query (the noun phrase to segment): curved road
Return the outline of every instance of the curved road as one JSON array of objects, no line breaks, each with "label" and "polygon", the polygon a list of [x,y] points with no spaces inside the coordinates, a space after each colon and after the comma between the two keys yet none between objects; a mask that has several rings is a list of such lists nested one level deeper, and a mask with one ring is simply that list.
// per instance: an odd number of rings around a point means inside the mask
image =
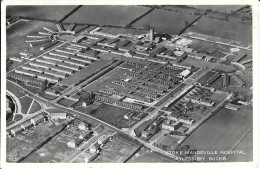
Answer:
[{"label": "curved road", "polygon": [[6,89],[7,94],[11,96],[14,100],[17,107],[17,109],[16,109],[18,114],[21,114],[21,104],[18,98],[11,92],[7,90]]}]

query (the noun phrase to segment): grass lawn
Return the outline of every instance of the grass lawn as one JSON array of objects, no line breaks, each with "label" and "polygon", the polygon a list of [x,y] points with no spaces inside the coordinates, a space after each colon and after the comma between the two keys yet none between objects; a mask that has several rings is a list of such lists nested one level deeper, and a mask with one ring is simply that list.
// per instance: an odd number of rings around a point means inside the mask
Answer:
[{"label": "grass lawn", "polygon": [[23,6],[8,6],[6,12],[7,10],[7,16],[15,16],[26,17],[34,19],[43,20],[49,20],[58,21],[68,14],[70,12],[77,6],[65,5],[61,6],[55,5],[50,6],[46,5],[42,6],[25,6],[21,5]]},{"label": "grass lawn", "polygon": [[20,88],[19,88],[15,85],[14,84],[7,81],[6,90],[7,90],[14,94],[17,98],[21,97],[25,95],[24,92],[23,94],[21,90],[20,92]]},{"label": "grass lawn", "polygon": [[97,118],[104,121],[116,127],[118,127],[118,123],[117,125],[115,118],[116,119],[121,116],[123,116],[129,112],[129,110],[123,108],[110,105],[106,104],[102,104],[99,108],[95,110],[91,113],[89,114]]},{"label": "grass lawn", "polygon": [[34,113],[39,110],[41,109],[41,105],[36,101],[34,100],[33,104],[29,112],[27,113],[31,114]]},{"label": "grass lawn", "polygon": [[132,163],[170,163],[174,162],[173,160],[165,156],[159,154],[155,152],[147,152],[147,153],[140,155],[140,156],[133,159],[127,162]]},{"label": "grass lawn", "polygon": [[33,99],[27,96],[20,98],[19,100],[21,104],[21,111],[23,114],[27,114],[27,112],[33,100]]},{"label": "grass lawn", "polygon": [[[116,5],[118,6],[106,5],[85,5],[87,6],[83,6],[77,11],[71,15],[66,19],[62,22],[67,23],[76,23],[89,24],[108,25],[121,26],[125,26],[133,20],[148,11],[151,8],[140,6],[122,6]],[[84,16],[86,17],[81,17]]]},{"label": "grass lawn", "polygon": [[171,34],[179,34],[187,25],[188,24],[194,21],[198,16],[188,14],[184,13],[180,13],[176,12],[163,10],[159,9],[156,9],[151,12],[136,22],[132,25],[134,28],[143,29],[145,29],[145,25],[149,25],[155,29],[155,31],[165,32]]},{"label": "grass lawn", "polygon": [[203,17],[202,17],[194,27],[191,27],[190,31],[193,32],[214,36],[234,41],[238,41],[242,43],[245,46],[252,44],[252,26],[248,24],[244,24],[234,21],[230,20],[228,21]]},{"label": "grass lawn", "polygon": [[64,106],[70,107],[77,102],[69,99],[63,98],[59,100],[58,103]]}]

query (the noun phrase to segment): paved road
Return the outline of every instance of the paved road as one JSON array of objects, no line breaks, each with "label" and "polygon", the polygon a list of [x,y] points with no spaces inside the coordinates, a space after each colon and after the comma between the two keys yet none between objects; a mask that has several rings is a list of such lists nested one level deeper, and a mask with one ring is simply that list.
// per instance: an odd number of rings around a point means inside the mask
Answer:
[{"label": "paved road", "polygon": [[11,96],[14,100],[15,101],[16,109],[17,111],[14,113],[22,114],[21,111],[21,104],[18,98],[11,92],[7,90],[6,89],[7,94]]},{"label": "paved road", "polygon": [[[7,82],[11,82],[12,83],[18,87],[25,91],[34,97],[36,101],[38,101],[40,103],[48,103],[49,108],[51,105],[51,107],[59,109],[65,112],[69,112],[71,114],[77,114],[85,116],[95,121],[116,131],[120,132],[123,131],[103,121],[96,118],[85,113],[79,112],[81,111],[73,110],[71,107],[71,109],[67,107],[60,105],[56,103],[49,102],[47,99],[43,98],[36,94],[22,87],[14,82],[13,82],[9,80],[7,80]],[[19,122],[20,124],[20,121]]]}]

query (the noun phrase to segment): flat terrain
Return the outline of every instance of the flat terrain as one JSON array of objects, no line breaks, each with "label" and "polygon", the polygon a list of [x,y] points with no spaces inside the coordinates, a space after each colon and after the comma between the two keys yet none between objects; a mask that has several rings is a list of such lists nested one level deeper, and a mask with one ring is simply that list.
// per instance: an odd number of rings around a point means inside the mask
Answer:
[{"label": "flat terrain", "polygon": [[[139,6],[107,6],[101,5],[99,6],[95,5],[91,5],[89,6],[83,6],[77,11],[64,20],[65,23],[69,23],[73,22],[74,23],[89,24],[106,25],[121,26],[125,26],[133,20],[148,11],[151,8]],[[84,17],[81,16],[86,16]]]},{"label": "flat terrain", "polygon": [[41,109],[41,108],[40,104],[36,101],[34,100],[30,109],[28,113],[29,114],[31,114]]},{"label": "flat terrain", "polygon": [[252,128],[252,111],[246,107],[242,107],[239,111],[235,111],[229,110],[225,108],[220,109],[220,110],[202,125],[191,134],[181,145],[189,145],[193,148],[197,149],[198,151],[205,150],[213,151],[231,150],[235,148],[237,144],[239,144],[241,140]]},{"label": "flat terrain", "polygon": [[200,19],[199,19],[198,23],[194,26],[189,29],[189,31],[208,35],[222,38],[241,42],[243,44],[246,46],[250,45],[252,42],[252,27],[251,25],[243,24],[238,22],[234,22],[231,20],[228,21],[204,17]]},{"label": "flat terrain", "polygon": [[[22,52],[26,51],[34,56],[37,56],[45,52],[38,49],[41,47],[37,47],[31,48],[29,45],[29,43],[25,43],[26,37],[28,35],[37,35],[39,31],[45,32],[47,32],[43,30],[43,27],[47,27],[50,28],[55,29],[55,25],[54,23],[38,21],[27,21],[21,20],[6,30],[7,37],[6,46],[7,47],[6,58],[7,59],[11,57],[20,57],[19,53]],[[26,61],[26,60],[22,62],[15,62],[9,66],[8,64],[7,66],[7,72],[28,61]],[[56,46],[55,44],[53,47]],[[59,44],[60,43],[56,44],[59,45]]]},{"label": "flat terrain", "polygon": [[140,146],[140,144],[136,142],[131,138],[127,136],[122,136],[121,134],[117,134],[119,135],[114,136],[113,140],[112,140],[105,144],[101,151],[101,154],[92,162],[95,163],[102,163],[107,162],[112,163],[110,162],[117,163],[121,163],[126,161]]},{"label": "flat terrain", "polygon": [[193,7],[197,9],[204,9],[202,10],[210,9],[214,11],[216,11],[226,13],[232,13],[230,12],[235,11],[243,7],[244,6],[238,5],[191,5],[191,7]]},{"label": "flat terrain", "polygon": [[100,78],[98,79],[93,83],[92,83],[85,88],[84,89],[88,91],[98,92],[100,89],[104,89],[105,87],[106,86],[112,83],[113,81],[118,79],[118,77],[123,76],[124,76],[124,74],[129,72],[129,70],[117,68],[113,70],[104,75]]},{"label": "flat terrain", "polygon": [[110,65],[111,62],[105,61],[107,60],[100,60],[96,61],[93,63],[84,68],[77,72],[72,76],[69,76],[69,77],[65,79],[60,82],[59,83],[63,85],[68,86],[82,82],[95,74],[96,72],[101,70]]},{"label": "flat terrain", "polygon": [[190,23],[195,20],[198,16],[188,14],[169,11],[158,9],[156,9],[141,19],[136,22],[131,26],[135,27],[133,28],[144,29],[146,25],[150,25],[152,27],[157,31],[164,32],[171,34],[178,34],[186,27],[188,23]]},{"label": "flat terrain", "polygon": [[165,156],[159,154],[155,152],[151,152],[146,148],[142,147],[128,162],[129,163],[170,163],[174,162],[173,160]]},{"label": "flat terrain", "polygon": [[227,159],[231,162],[236,161],[245,162],[252,161],[253,159],[253,131],[251,130],[242,140],[236,147],[235,150],[241,150],[245,153],[247,154],[243,155],[237,155],[239,154],[233,155],[229,155]]},{"label": "flat terrain", "polygon": [[21,104],[21,111],[23,114],[27,114],[27,112],[32,102],[32,98],[26,96],[19,99],[19,100]]},{"label": "flat terrain", "polygon": [[17,16],[29,18],[33,19],[44,20],[48,20],[59,21],[75,8],[78,6],[65,5],[61,6],[54,5],[50,6],[46,5],[48,6],[8,6],[7,9],[7,16]]},{"label": "flat terrain", "polygon": [[6,90],[7,90],[14,94],[17,98],[19,98],[25,95],[22,91],[21,92],[19,88],[17,88],[17,86],[12,83],[8,82],[7,81]]},{"label": "flat terrain", "polygon": [[102,104],[99,108],[93,111],[90,115],[91,115],[114,126],[117,127],[121,128],[116,121],[116,119],[121,118],[130,111],[130,110],[119,107],[114,106],[106,104]]}]

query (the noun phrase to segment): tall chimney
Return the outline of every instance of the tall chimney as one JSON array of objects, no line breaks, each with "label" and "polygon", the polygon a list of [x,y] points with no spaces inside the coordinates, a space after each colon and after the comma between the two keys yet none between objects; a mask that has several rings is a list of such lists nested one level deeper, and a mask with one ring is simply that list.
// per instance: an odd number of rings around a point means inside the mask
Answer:
[{"label": "tall chimney", "polygon": [[151,43],[154,39],[154,29],[151,28],[150,31],[150,41]]}]

